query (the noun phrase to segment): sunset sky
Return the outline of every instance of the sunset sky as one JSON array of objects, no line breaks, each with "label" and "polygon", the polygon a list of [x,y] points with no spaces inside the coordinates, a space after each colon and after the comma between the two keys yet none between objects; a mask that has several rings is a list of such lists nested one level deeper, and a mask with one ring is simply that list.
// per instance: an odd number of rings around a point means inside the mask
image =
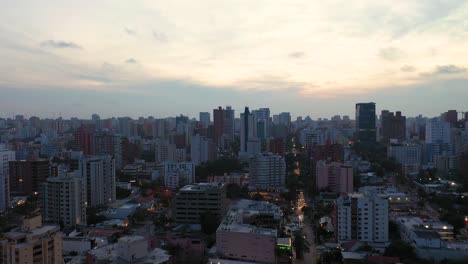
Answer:
[{"label": "sunset sky", "polygon": [[0,117],[7,117],[13,113],[46,117],[87,117],[98,112],[102,117],[121,116],[149,116],[162,117],[181,114],[197,117],[200,111],[210,111],[219,105],[232,105],[237,112],[245,106],[253,108],[268,107],[274,112],[290,111],[294,116],[329,117],[335,114],[354,115],[354,103],[372,101],[377,103],[377,109],[402,110],[408,117],[420,114],[435,116],[449,109],[468,110],[468,1],[456,0],[370,1],[259,0],[139,1],[118,0],[96,1],[16,1],[2,1],[0,11]]}]

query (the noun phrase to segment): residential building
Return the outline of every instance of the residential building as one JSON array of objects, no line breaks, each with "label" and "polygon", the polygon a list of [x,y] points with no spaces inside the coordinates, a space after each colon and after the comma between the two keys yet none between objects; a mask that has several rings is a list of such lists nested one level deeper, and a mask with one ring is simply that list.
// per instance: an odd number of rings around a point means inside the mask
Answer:
[{"label": "residential building", "polygon": [[337,202],[337,238],[339,243],[354,241],[358,241],[371,243],[388,242],[388,236],[389,208],[387,200],[374,195],[365,195],[361,193],[354,193],[352,194],[340,196]]},{"label": "residential building", "polygon": [[18,160],[9,162],[10,186],[10,190],[11,194],[18,195],[28,196],[39,192],[42,184],[46,179],[49,175],[50,167],[49,169],[50,164],[49,160],[44,160],[40,159],[38,160]]},{"label": "residential building", "polygon": [[281,219],[281,210],[277,205],[262,201],[241,200],[237,204],[232,206],[217,229],[216,234],[217,245],[216,246],[217,254],[224,258],[235,260],[256,262],[261,263],[276,263],[276,249],[278,234],[278,229]]},{"label": "residential building", "polygon": [[421,145],[414,143],[405,143],[401,144],[392,144],[387,147],[387,155],[389,158],[392,157],[401,164],[402,168],[404,174],[409,175],[417,174],[421,166]]},{"label": "residential building", "polygon": [[115,165],[115,161],[110,155],[104,155],[100,156],[85,156],[80,159],[79,164],[78,176],[82,177],[86,198],[87,205],[92,206],[105,205],[114,202],[116,199],[116,184]]},{"label": "residential building", "polygon": [[194,163],[190,162],[183,162],[175,163],[177,162],[166,161],[160,165],[160,173],[164,180],[164,184],[166,188],[175,189],[185,185],[193,183],[195,180],[195,167]]},{"label": "residential building", "polygon": [[41,216],[36,216],[31,218],[25,218],[20,230],[8,232],[4,234],[4,240],[0,241],[1,250],[0,259],[2,263],[23,264],[29,263],[40,264],[63,264],[62,249],[62,235],[60,231],[60,227],[55,225],[46,225],[42,226]]},{"label": "residential building", "polygon": [[285,185],[286,167],[285,160],[283,157],[276,155],[272,153],[259,153],[253,157],[250,161],[250,173],[249,178],[251,187],[258,190],[273,190],[280,191],[284,189]]},{"label": "residential building", "polygon": [[210,125],[211,122],[210,117],[210,113],[208,112],[200,112],[199,115],[199,119],[201,124],[203,124],[203,127],[206,128]]},{"label": "residential building", "polygon": [[224,215],[227,207],[226,189],[224,183],[199,183],[183,186],[173,198],[174,205],[173,206],[173,215],[174,221],[178,224],[201,224],[201,219],[205,214],[209,213],[215,216],[219,222]]},{"label": "residential building", "polygon": [[357,103],[356,106],[356,128],[357,140],[364,142],[376,142],[376,120],[375,103]]},{"label": "residential building", "polygon": [[168,142],[158,141],[155,145],[155,163],[159,163],[167,161],[175,161],[176,144],[171,144]]},{"label": "residential building", "polygon": [[351,165],[346,165],[342,163],[338,162],[330,162],[325,160],[317,161],[316,168],[316,186],[318,190],[328,190],[332,192],[339,193],[348,193],[353,192],[353,169]]},{"label": "residential building", "polygon": [[76,176],[74,172],[70,173],[62,174],[57,177],[49,177],[43,185],[41,193],[42,209],[44,222],[70,227],[78,225],[86,225],[86,198],[82,177]]},{"label": "residential building", "polygon": [[429,144],[447,144],[451,143],[450,123],[442,121],[441,121],[437,118],[427,119],[426,123],[425,142]]},{"label": "residential building", "polygon": [[215,160],[217,155],[216,146],[212,139],[210,139],[204,136],[200,136],[199,134],[192,136],[191,143],[191,160],[195,165],[199,165],[202,163],[209,161]]},{"label": "residential building", "polygon": [[0,211],[3,211],[9,208],[10,196],[10,185],[9,166],[9,162],[14,161],[15,159],[15,151],[9,151],[4,145],[0,144]]},{"label": "residential building", "polygon": [[390,112],[387,110],[383,110],[381,115],[382,137],[382,142],[388,143],[392,140],[396,140],[399,142],[405,141],[406,137],[406,117],[402,115],[400,111],[395,112],[397,113]]}]

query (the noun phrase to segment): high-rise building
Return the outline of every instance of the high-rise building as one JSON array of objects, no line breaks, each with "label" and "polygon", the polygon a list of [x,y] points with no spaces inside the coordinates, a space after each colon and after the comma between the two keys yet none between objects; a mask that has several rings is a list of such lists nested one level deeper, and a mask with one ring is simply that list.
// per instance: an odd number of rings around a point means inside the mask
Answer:
[{"label": "high-rise building", "polygon": [[273,139],[270,139],[269,144],[269,150],[270,152],[280,156],[284,156],[285,152],[285,143],[283,138],[277,138]]},{"label": "high-rise building", "polygon": [[367,195],[360,193],[355,193],[341,196],[337,201],[337,213],[336,217],[337,221],[337,235],[338,243],[353,241],[358,241],[371,243],[376,242],[388,242],[388,224],[389,220],[388,205],[388,201],[376,195]]},{"label": "high-rise building", "polygon": [[62,224],[67,227],[70,227],[78,225],[86,225],[86,200],[83,179],[73,172],[71,173],[62,174],[57,177],[49,177],[43,185],[41,193],[42,209],[44,222],[49,223],[53,223],[58,225]]},{"label": "high-rise building", "polygon": [[356,132],[358,140],[364,142],[376,142],[376,112],[375,103],[357,103],[356,106]]},{"label": "high-rise building", "polygon": [[286,126],[286,127],[290,128],[291,124],[291,116],[289,112],[283,112],[279,114],[278,117],[279,124]]},{"label": "high-rise building", "polygon": [[62,234],[60,231],[60,227],[55,225],[46,225],[42,226],[41,215],[30,218],[25,218],[20,230],[15,230],[4,234],[5,239],[0,242],[1,249],[0,260],[1,263],[13,263],[24,264],[28,263],[57,264],[64,264],[62,254]]},{"label": "high-rise building", "polygon": [[443,114],[444,118],[444,121],[452,125],[452,126],[456,124],[458,120],[458,114],[457,110],[448,110],[447,112]]},{"label": "high-rise building", "polygon": [[421,145],[414,143],[407,143],[403,144],[392,144],[387,147],[387,155],[389,158],[392,157],[401,164],[404,174],[416,174],[420,171],[422,157],[421,154]]},{"label": "high-rise building", "polygon": [[212,183],[200,183],[187,185],[180,189],[174,197],[173,216],[175,222],[179,224],[201,224],[201,217],[206,214],[209,213],[216,217],[219,222],[224,215],[227,208],[227,202],[225,186],[223,183]]},{"label": "high-rise building", "polygon": [[114,202],[116,199],[116,184],[115,165],[115,161],[110,155],[103,155],[101,156],[86,156],[80,159],[78,174],[82,178],[85,192],[87,205],[92,206],[105,205]]},{"label": "high-rise building", "polygon": [[75,149],[79,151],[83,151],[84,155],[88,155],[92,154],[93,144],[93,137],[94,129],[93,127],[89,127],[81,126],[74,133],[75,145]]},{"label": "high-rise building", "polygon": [[426,122],[426,128],[425,139],[426,143],[431,144],[447,144],[451,142],[450,134],[450,124],[447,122],[441,121],[437,118],[431,118],[433,119],[428,119]]},{"label": "high-rise building", "polygon": [[403,142],[406,138],[406,117],[401,115],[401,111],[397,111],[394,115],[394,113],[387,110],[383,110],[381,115],[382,129],[382,142],[389,143],[393,139],[398,140],[398,142]]},{"label": "high-rise building", "polygon": [[257,138],[256,126],[255,122],[255,118],[253,114],[251,114],[248,107],[246,107],[244,113],[241,113],[240,117],[241,121],[240,126],[240,143],[241,143],[239,156],[252,156],[256,154],[260,151],[260,143]]},{"label": "high-rise building", "polygon": [[228,148],[230,143],[234,141],[235,120],[235,113],[231,106],[226,106],[226,108],[224,111],[224,130],[223,132],[225,140],[225,148]]},{"label": "high-rise building", "polygon": [[210,117],[210,113],[208,112],[200,112],[199,115],[199,119],[201,123],[202,123],[204,128],[207,128],[210,124],[211,122]]},{"label": "high-rise building", "polygon": [[195,167],[194,163],[188,162],[183,162],[175,163],[177,162],[166,161],[160,165],[160,175],[164,180],[164,184],[166,188],[175,189],[179,187],[184,185],[193,183],[195,180]]},{"label": "high-rise building", "polygon": [[257,138],[262,139],[264,139],[269,138],[270,134],[270,109],[268,108],[260,108],[260,109],[252,111],[253,116],[254,115],[257,128]]},{"label": "high-rise building", "polygon": [[339,193],[348,193],[353,192],[353,170],[352,166],[346,165],[342,163],[338,162],[329,162],[325,160],[321,160],[316,162],[316,186],[319,191],[328,189],[332,192]]},{"label": "high-rise building", "polygon": [[0,212],[8,208],[9,208],[10,196],[10,185],[9,166],[9,162],[15,160],[15,151],[9,151],[4,145],[0,144]]},{"label": "high-rise building", "polygon": [[204,162],[211,161],[216,159],[216,147],[212,139],[206,138],[208,137],[201,136],[197,134],[197,135],[192,136],[191,153],[191,160],[195,165],[199,165]]},{"label": "high-rise building", "polygon": [[214,135],[214,139],[217,145],[220,146],[222,142],[221,143],[224,130],[224,119],[225,115],[224,112],[225,110],[220,106],[219,105],[218,109],[213,109],[213,115]]},{"label": "high-rise building", "polygon": [[175,161],[175,158],[174,158],[176,150],[176,146],[175,144],[171,144],[167,142],[160,141],[155,144],[155,163],[159,163],[167,161]]},{"label": "high-rise building", "polygon": [[9,162],[10,186],[10,190],[11,194],[28,196],[40,191],[42,183],[45,182],[50,173],[50,164],[49,160],[18,160]]},{"label": "high-rise building", "polygon": [[92,147],[92,152],[91,150],[92,155],[109,155],[114,157],[116,165],[116,170],[122,168],[122,139],[120,135],[107,131],[97,131],[93,134]]},{"label": "high-rise building", "polygon": [[258,190],[281,190],[285,188],[286,165],[283,157],[276,155],[272,153],[259,153],[252,158],[250,162],[250,186]]}]

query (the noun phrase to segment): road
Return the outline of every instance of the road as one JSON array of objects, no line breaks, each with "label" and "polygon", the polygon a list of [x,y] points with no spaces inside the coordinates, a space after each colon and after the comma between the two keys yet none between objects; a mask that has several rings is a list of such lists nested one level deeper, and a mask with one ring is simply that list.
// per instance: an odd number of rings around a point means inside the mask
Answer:
[{"label": "road", "polygon": [[309,246],[310,250],[309,252],[304,252],[304,259],[300,260],[296,259],[295,263],[302,264],[315,264],[316,262],[317,255],[313,229],[309,219],[303,217],[299,217],[299,219],[304,219],[305,221],[304,222],[305,226],[304,227],[303,232],[306,237],[306,241],[309,242]]}]

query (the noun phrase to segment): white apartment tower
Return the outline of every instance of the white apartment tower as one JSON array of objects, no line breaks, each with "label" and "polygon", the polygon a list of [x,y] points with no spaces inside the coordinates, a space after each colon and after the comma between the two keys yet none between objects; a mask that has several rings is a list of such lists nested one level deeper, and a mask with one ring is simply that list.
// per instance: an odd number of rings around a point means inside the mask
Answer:
[{"label": "white apartment tower", "polygon": [[425,139],[426,143],[431,144],[449,144],[450,142],[450,123],[441,121],[437,118],[431,118],[433,119],[428,119],[426,122],[426,132]]},{"label": "white apartment tower", "polygon": [[260,153],[250,160],[250,183],[252,187],[258,190],[280,190],[284,189],[285,185],[286,167],[285,161],[283,157],[276,155],[272,153]]},{"label": "white apartment tower", "polygon": [[101,156],[88,156],[81,159],[78,173],[82,177],[86,198],[87,205],[92,206],[103,205],[111,203],[116,200],[116,186],[115,165],[115,161],[110,155],[103,155]]},{"label": "white apartment tower", "polygon": [[8,208],[9,208],[10,195],[9,178],[9,161],[15,161],[15,151],[9,151],[4,145],[0,144],[0,212]]},{"label": "white apartment tower", "polygon": [[338,243],[353,241],[370,242],[388,242],[388,233],[389,209],[387,200],[373,195],[365,195],[361,193],[355,193],[342,196],[337,200],[337,213],[336,217],[337,221],[337,232]]}]

